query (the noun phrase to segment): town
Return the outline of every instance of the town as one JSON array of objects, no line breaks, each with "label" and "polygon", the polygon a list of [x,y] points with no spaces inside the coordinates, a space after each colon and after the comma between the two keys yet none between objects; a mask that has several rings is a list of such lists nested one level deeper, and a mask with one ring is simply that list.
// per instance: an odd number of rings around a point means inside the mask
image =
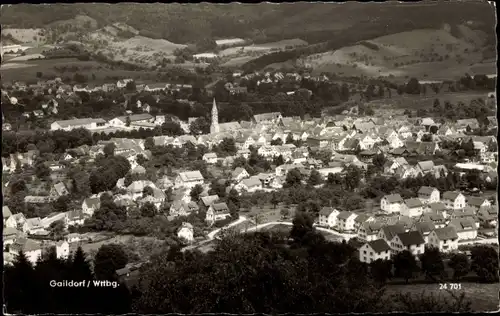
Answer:
[{"label": "town", "polygon": [[[358,292],[354,298],[369,307],[355,307],[342,288],[332,302],[322,304],[319,310],[367,312],[372,307],[387,312],[397,309],[419,312],[433,308],[431,303],[418,303],[413,311],[403,291],[411,286],[436,294],[440,284],[460,284],[478,305],[491,306],[490,285],[498,284],[498,158],[495,75],[485,72],[444,79],[342,76],[331,72],[313,73],[307,68],[250,70],[236,67],[224,70],[215,68],[190,74],[180,68],[158,76],[157,80],[142,80],[124,76],[101,80],[82,74],[83,69],[66,69],[61,76],[35,72],[31,81],[1,81],[2,127],[3,256],[10,286],[22,279],[22,287],[34,291],[28,277],[37,275],[60,284],[95,279],[92,284],[115,284],[108,288],[71,290],[77,297],[101,297],[89,306],[77,298],[67,299],[63,289],[50,289],[58,304],[37,303],[48,312],[102,312],[116,313],[201,312],[261,312],[269,310],[252,299],[252,310],[242,301],[233,311],[225,301],[212,309],[207,307],[220,299],[215,297],[203,301],[197,289],[176,304],[178,294],[194,285],[231,293],[225,277],[234,277],[236,290],[241,282],[258,283],[266,297],[276,295],[259,273],[302,285],[318,301],[317,287],[328,287],[294,274],[304,269],[317,269],[310,278],[329,278]],[[7,310],[38,313],[37,307],[22,308],[23,296],[12,290],[8,295]],[[472,310],[462,306],[464,298],[446,298],[444,307],[459,312]],[[301,301],[291,294],[292,285],[286,285],[287,299]],[[19,45],[3,46],[2,55],[7,50],[25,49]],[[302,312],[313,311],[309,307],[289,303]],[[223,270],[241,265],[243,273]],[[203,53],[189,58],[216,58]],[[277,311],[292,311],[287,307],[272,307]],[[360,288],[366,283],[373,295]],[[288,267],[288,273],[273,267]]]}]

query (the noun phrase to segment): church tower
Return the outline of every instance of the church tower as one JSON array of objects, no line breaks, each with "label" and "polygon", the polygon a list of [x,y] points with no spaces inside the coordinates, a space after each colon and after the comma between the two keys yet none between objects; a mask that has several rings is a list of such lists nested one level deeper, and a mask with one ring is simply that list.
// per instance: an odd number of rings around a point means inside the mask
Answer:
[{"label": "church tower", "polygon": [[219,131],[218,116],[218,112],[216,104],[215,97],[213,100],[212,115],[210,131],[212,133],[218,133]]}]

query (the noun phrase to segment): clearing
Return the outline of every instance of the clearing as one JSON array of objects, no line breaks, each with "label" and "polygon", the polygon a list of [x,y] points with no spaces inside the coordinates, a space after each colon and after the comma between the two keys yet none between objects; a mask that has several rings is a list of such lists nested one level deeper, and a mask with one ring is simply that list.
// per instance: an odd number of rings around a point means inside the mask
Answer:
[{"label": "clearing", "polygon": [[305,46],[309,44],[305,41],[300,39],[289,39],[275,42],[259,44],[254,44],[247,46],[240,46],[228,48],[219,52],[219,56],[223,57],[225,56],[240,55],[245,53],[254,51],[261,52],[268,52],[272,50],[283,50],[288,47]]},{"label": "clearing", "polygon": [[470,71],[469,67],[482,61],[482,53],[476,44],[484,40],[484,34],[467,29],[465,38],[457,38],[451,35],[448,30],[421,29],[389,35],[361,42],[356,45],[342,48],[338,50],[308,56],[302,59],[304,64],[313,68],[313,73],[317,74],[325,71],[337,73],[346,76],[387,76],[392,75],[398,77],[413,76],[436,80],[454,78]]}]

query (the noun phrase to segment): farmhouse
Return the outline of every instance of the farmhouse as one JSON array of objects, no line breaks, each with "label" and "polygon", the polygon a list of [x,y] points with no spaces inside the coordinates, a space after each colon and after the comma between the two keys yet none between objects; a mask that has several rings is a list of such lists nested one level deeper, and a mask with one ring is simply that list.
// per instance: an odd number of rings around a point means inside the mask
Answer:
[{"label": "farmhouse", "polygon": [[466,205],[465,200],[465,196],[459,192],[449,191],[445,192],[444,192],[442,197],[442,201],[448,209],[460,209],[465,207]]},{"label": "farmhouse", "polygon": [[226,203],[215,203],[217,204],[212,204],[207,211],[206,216],[206,221],[211,225],[215,223],[217,221],[223,220],[230,216],[230,211]]},{"label": "farmhouse", "polygon": [[380,239],[376,240],[370,241],[364,244],[359,250],[359,261],[366,263],[370,263],[379,259],[384,260],[390,260],[391,254],[391,248],[385,240]]},{"label": "farmhouse", "polygon": [[423,254],[425,249],[425,241],[421,233],[417,231],[410,231],[408,232],[400,233],[395,235],[391,241],[390,245],[394,251],[399,252],[406,250],[410,251],[414,255]]},{"label": "farmhouse", "polygon": [[197,184],[202,185],[204,181],[204,179],[200,172],[201,171],[190,171],[186,172],[181,172],[176,178],[174,182],[175,189],[176,188],[180,188],[182,187],[191,188],[197,185]]},{"label": "farmhouse", "polygon": [[385,196],[381,199],[380,208],[384,211],[388,213],[397,213],[401,212],[401,208],[404,202],[402,198],[399,194],[390,194],[392,195],[387,195]]},{"label": "farmhouse", "polygon": [[331,207],[323,207],[319,213],[319,225],[328,227],[332,228],[336,226],[337,222],[337,216],[341,213],[337,210]]},{"label": "farmhouse", "polygon": [[419,189],[418,193],[418,197],[421,201],[422,203],[427,204],[439,202],[440,198],[440,191],[433,187],[423,186]]},{"label": "farmhouse", "polygon": [[70,120],[56,121],[51,124],[51,130],[61,130],[70,131],[74,129],[82,128],[90,130],[93,130],[106,127],[106,121],[100,118],[96,119],[92,118],[84,118],[82,119],[76,119]]},{"label": "farmhouse", "polygon": [[451,221],[448,225],[448,227],[454,227],[455,230],[458,236],[459,240],[472,240],[477,238],[477,229],[475,224],[474,221],[468,218],[464,218],[466,219],[455,219]]},{"label": "farmhouse", "polygon": [[438,248],[440,252],[449,252],[458,249],[458,234],[453,226],[447,226],[449,227],[440,228],[436,229],[429,234],[428,241],[428,245]]}]

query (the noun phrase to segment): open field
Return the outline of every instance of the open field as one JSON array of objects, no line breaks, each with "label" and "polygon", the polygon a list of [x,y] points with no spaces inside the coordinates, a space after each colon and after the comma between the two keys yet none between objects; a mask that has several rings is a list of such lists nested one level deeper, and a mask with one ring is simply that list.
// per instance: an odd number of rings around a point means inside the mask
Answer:
[{"label": "open field", "polygon": [[240,54],[243,50],[243,53],[252,51],[265,52],[270,51],[274,49],[280,49],[280,50],[284,49],[288,46],[303,46],[308,44],[307,42],[300,39],[289,39],[287,40],[283,40],[275,42],[266,43],[260,44],[254,44],[247,46],[241,46],[233,47],[222,50],[219,54],[221,57]]},{"label": "open field", "polygon": [[[462,290],[456,290],[455,293],[459,295],[461,292],[465,292],[467,298],[472,302],[472,306],[473,311],[489,311],[498,310],[499,302],[499,292],[500,288],[498,284],[462,283],[461,286]],[[413,295],[420,295],[424,290],[426,294],[440,295],[445,299],[451,296],[450,294],[443,290],[439,290],[439,284],[409,284],[407,285],[391,285],[387,286],[387,295],[402,293],[410,293]]]},{"label": "open field", "polygon": [[[91,82],[97,84],[113,81],[105,78],[108,77],[131,78],[137,80],[155,80],[157,76],[153,73],[148,71],[131,71],[114,68],[113,70],[109,65],[95,61],[81,61],[75,58],[63,58],[61,59],[55,59],[35,60],[22,62],[8,63],[2,64],[0,71],[3,80],[8,81],[23,81],[28,82],[32,81],[37,82],[36,72],[42,72],[43,76],[66,77],[73,77],[74,73],[79,73],[87,76],[91,79],[93,73],[97,78]],[[53,67],[64,67],[68,68],[77,67],[80,69],[72,73],[72,71],[59,72]]]},{"label": "open field", "polygon": [[434,92],[430,92],[425,96],[415,96],[411,95],[393,96],[392,98],[369,101],[375,111],[399,111],[402,109],[409,109],[413,110],[422,109],[430,109],[433,107],[433,103],[436,98],[440,100],[441,104],[447,101],[454,104],[462,101],[465,104],[469,104],[472,100],[480,98],[487,99],[487,93],[473,92],[462,92],[452,93],[446,92],[435,94]]},{"label": "open field", "polygon": [[[471,71],[471,66],[476,66],[482,59],[482,52],[478,49],[484,40],[484,34],[468,29],[461,34],[461,38],[453,37],[446,27],[440,30],[423,29],[389,35],[362,42],[355,45],[324,53],[311,55],[303,58],[304,64],[312,67],[314,75],[323,71],[334,72],[346,76],[390,76],[401,77],[412,76],[435,80],[455,78]],[[488,70],[493,64],[480,65]],[[488,71],[494,71],[493,67]]]},{"label": "open field", "polygon": [[40,36],[41,32],[43,32],[43,30],[39,28],[22,29],[14,28],[6,28],[1,30],[1,33],[5,35],[9,34],[16,40],[23,43],[41,43],[45,42],[45,36]]}]

